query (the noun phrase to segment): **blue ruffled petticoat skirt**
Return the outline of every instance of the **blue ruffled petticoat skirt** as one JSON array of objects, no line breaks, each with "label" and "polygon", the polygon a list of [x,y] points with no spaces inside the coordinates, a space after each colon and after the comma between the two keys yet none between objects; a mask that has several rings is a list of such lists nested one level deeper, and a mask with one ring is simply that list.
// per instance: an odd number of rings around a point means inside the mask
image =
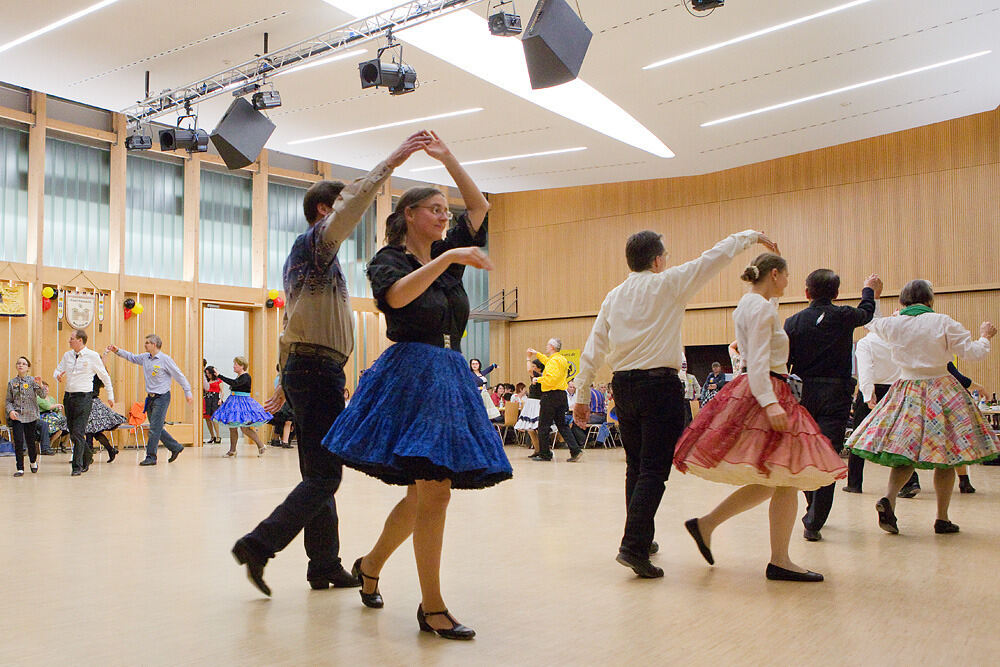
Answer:
[{"label": "blue ruffled petticoat skirt", "polygon": [[497,431],[488,419],[478,388],[471,380],[468,364],[459,352],[422,343],[400,342],[391,346],[363,376],[349,405],[338,417],[322,442],[345,465],[392,484],[409,485],[418,480],[450,480],[453,489],[476,489],[488,487],[512,477],[512,469]]},{"label": "blue ruffled petticoat skirt", "polygon": [[230,427],[253,426],[260,426],[272,420],[272,415],[263,409],[262,405],[252,398],[247,392],[233,392],[219,408],[214,412],[212,419],[222,424]]}]

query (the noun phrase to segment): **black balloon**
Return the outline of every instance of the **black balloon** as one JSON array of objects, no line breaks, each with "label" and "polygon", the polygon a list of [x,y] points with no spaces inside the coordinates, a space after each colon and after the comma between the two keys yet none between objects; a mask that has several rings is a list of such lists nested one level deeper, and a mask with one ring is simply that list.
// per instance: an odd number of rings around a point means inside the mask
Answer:
[{"label": "black balloon", "polygon": [[266,300],[266,307],[270,309],[274,307],[274,300],[270,298]]},{"label": "black balloon", "polygon": [[131,298],[127,298],[124,302],[124,308],[129,310],[133,309],[136,304],[135,305],[135,300]]}]

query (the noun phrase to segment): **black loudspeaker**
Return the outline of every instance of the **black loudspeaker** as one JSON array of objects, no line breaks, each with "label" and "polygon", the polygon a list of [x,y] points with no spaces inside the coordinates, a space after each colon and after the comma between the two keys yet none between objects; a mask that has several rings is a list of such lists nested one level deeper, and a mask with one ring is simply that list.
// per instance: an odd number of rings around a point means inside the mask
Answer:
[{"label": "black loudspeaker", "polygon": [[251,104],[243,98],[236,98],[228,109],[211,135],[211,140],[229,169],[237,169],[247,166],[256,160],[275,128],[274,124],[265,116],[253,108]]},{"label": "black loudspeaker", "polygon": [[547,88],[565,83],[577,77],[593,34],[565,0],[539,0],[522,37],[522,43],[532,89]]}]

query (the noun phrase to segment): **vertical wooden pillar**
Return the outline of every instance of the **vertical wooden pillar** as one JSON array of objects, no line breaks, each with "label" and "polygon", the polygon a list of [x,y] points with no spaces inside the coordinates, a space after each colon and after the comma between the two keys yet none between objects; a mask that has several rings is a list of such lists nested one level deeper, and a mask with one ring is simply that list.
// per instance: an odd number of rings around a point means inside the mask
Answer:
[{"label": "vertical wooden pillar", "polygon": [[201,159],[197,153],[192,153],[184,164],[184,236],[183,279],[193,285],[193,296],[186,299],[187,315],[186,322],[187,362],[182,370],[189,379],[195,399],[192,416],[191,442],[196,446],[201,444],[201,426],[200,409],[202,398],[201,370],[202,346],[199,269],[200,247],[199,243],[200,225],[200,187]]},{"label": "vertical wooden pillar", "polygon": [[44,194],[45,172],[46,132],[47,121],[46,98],[44,93],[31,92],[31,108],[35,120],[29,129],[28,182],[27,218],[28,222],[26,263],[33,266],[32,276],[22,276],[28,283],[28,303],[33,305],[29,310],[29,334],[31,342],[31,353],[34,359],[42,359],[42,317],[41,308],[32,307],[40,301],[40,287],[39,282],[43,260],[44,236]]},{"label": "vertical wooden pillar", "polygon": [[[268,216],[268,193],[269,165],[267,151],[262,151],[257,163],[257,168],[252,176],[252,287],[266,292],[268,272],[267,260]],[[274,370],[266,361],[273,356],[268,353],[277,343],[273,335],[273,329],[269,325],[272,314],[264,307],[253,312],[250,318],[251,336],[251,355],[250,362],[260,380],[256,387],[258,394],[258,400],[264,400],[269,394],[270,383],[268,379],[273,378]],[[266,293],[262,294],[262,301],[267,299]]]}]

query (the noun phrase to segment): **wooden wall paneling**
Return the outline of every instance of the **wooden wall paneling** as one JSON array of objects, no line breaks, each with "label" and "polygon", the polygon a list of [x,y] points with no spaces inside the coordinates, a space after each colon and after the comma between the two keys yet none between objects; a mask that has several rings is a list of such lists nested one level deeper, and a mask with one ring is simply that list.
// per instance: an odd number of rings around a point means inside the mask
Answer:
[{"label": "wooden wall paneling", "polygon": [[875,160],[877,172],[881,178],[889,178],[935,171],[952,169],[951,128],[949,122],[942,122],[879,136],[869,140],[876,144]]},{"label": "wooden wall paneling", "polygon": [[952,120],[948,123],[951,130],[950,143],[953,167],[957,169],[966,167],[990,164],[1000,162],[1000,108],[995,110]]},{"label": "wooden wall paneling", "polygon": [[954,238],[952,261],[954,265],[956,282],[963,284],[975,284],[983,282],[996,282],[1000,277],[1000,208],[996,204],[996,197],[1000,189],[1000,163],[957,169],[953,173],[954,212],[949,231]]}]

